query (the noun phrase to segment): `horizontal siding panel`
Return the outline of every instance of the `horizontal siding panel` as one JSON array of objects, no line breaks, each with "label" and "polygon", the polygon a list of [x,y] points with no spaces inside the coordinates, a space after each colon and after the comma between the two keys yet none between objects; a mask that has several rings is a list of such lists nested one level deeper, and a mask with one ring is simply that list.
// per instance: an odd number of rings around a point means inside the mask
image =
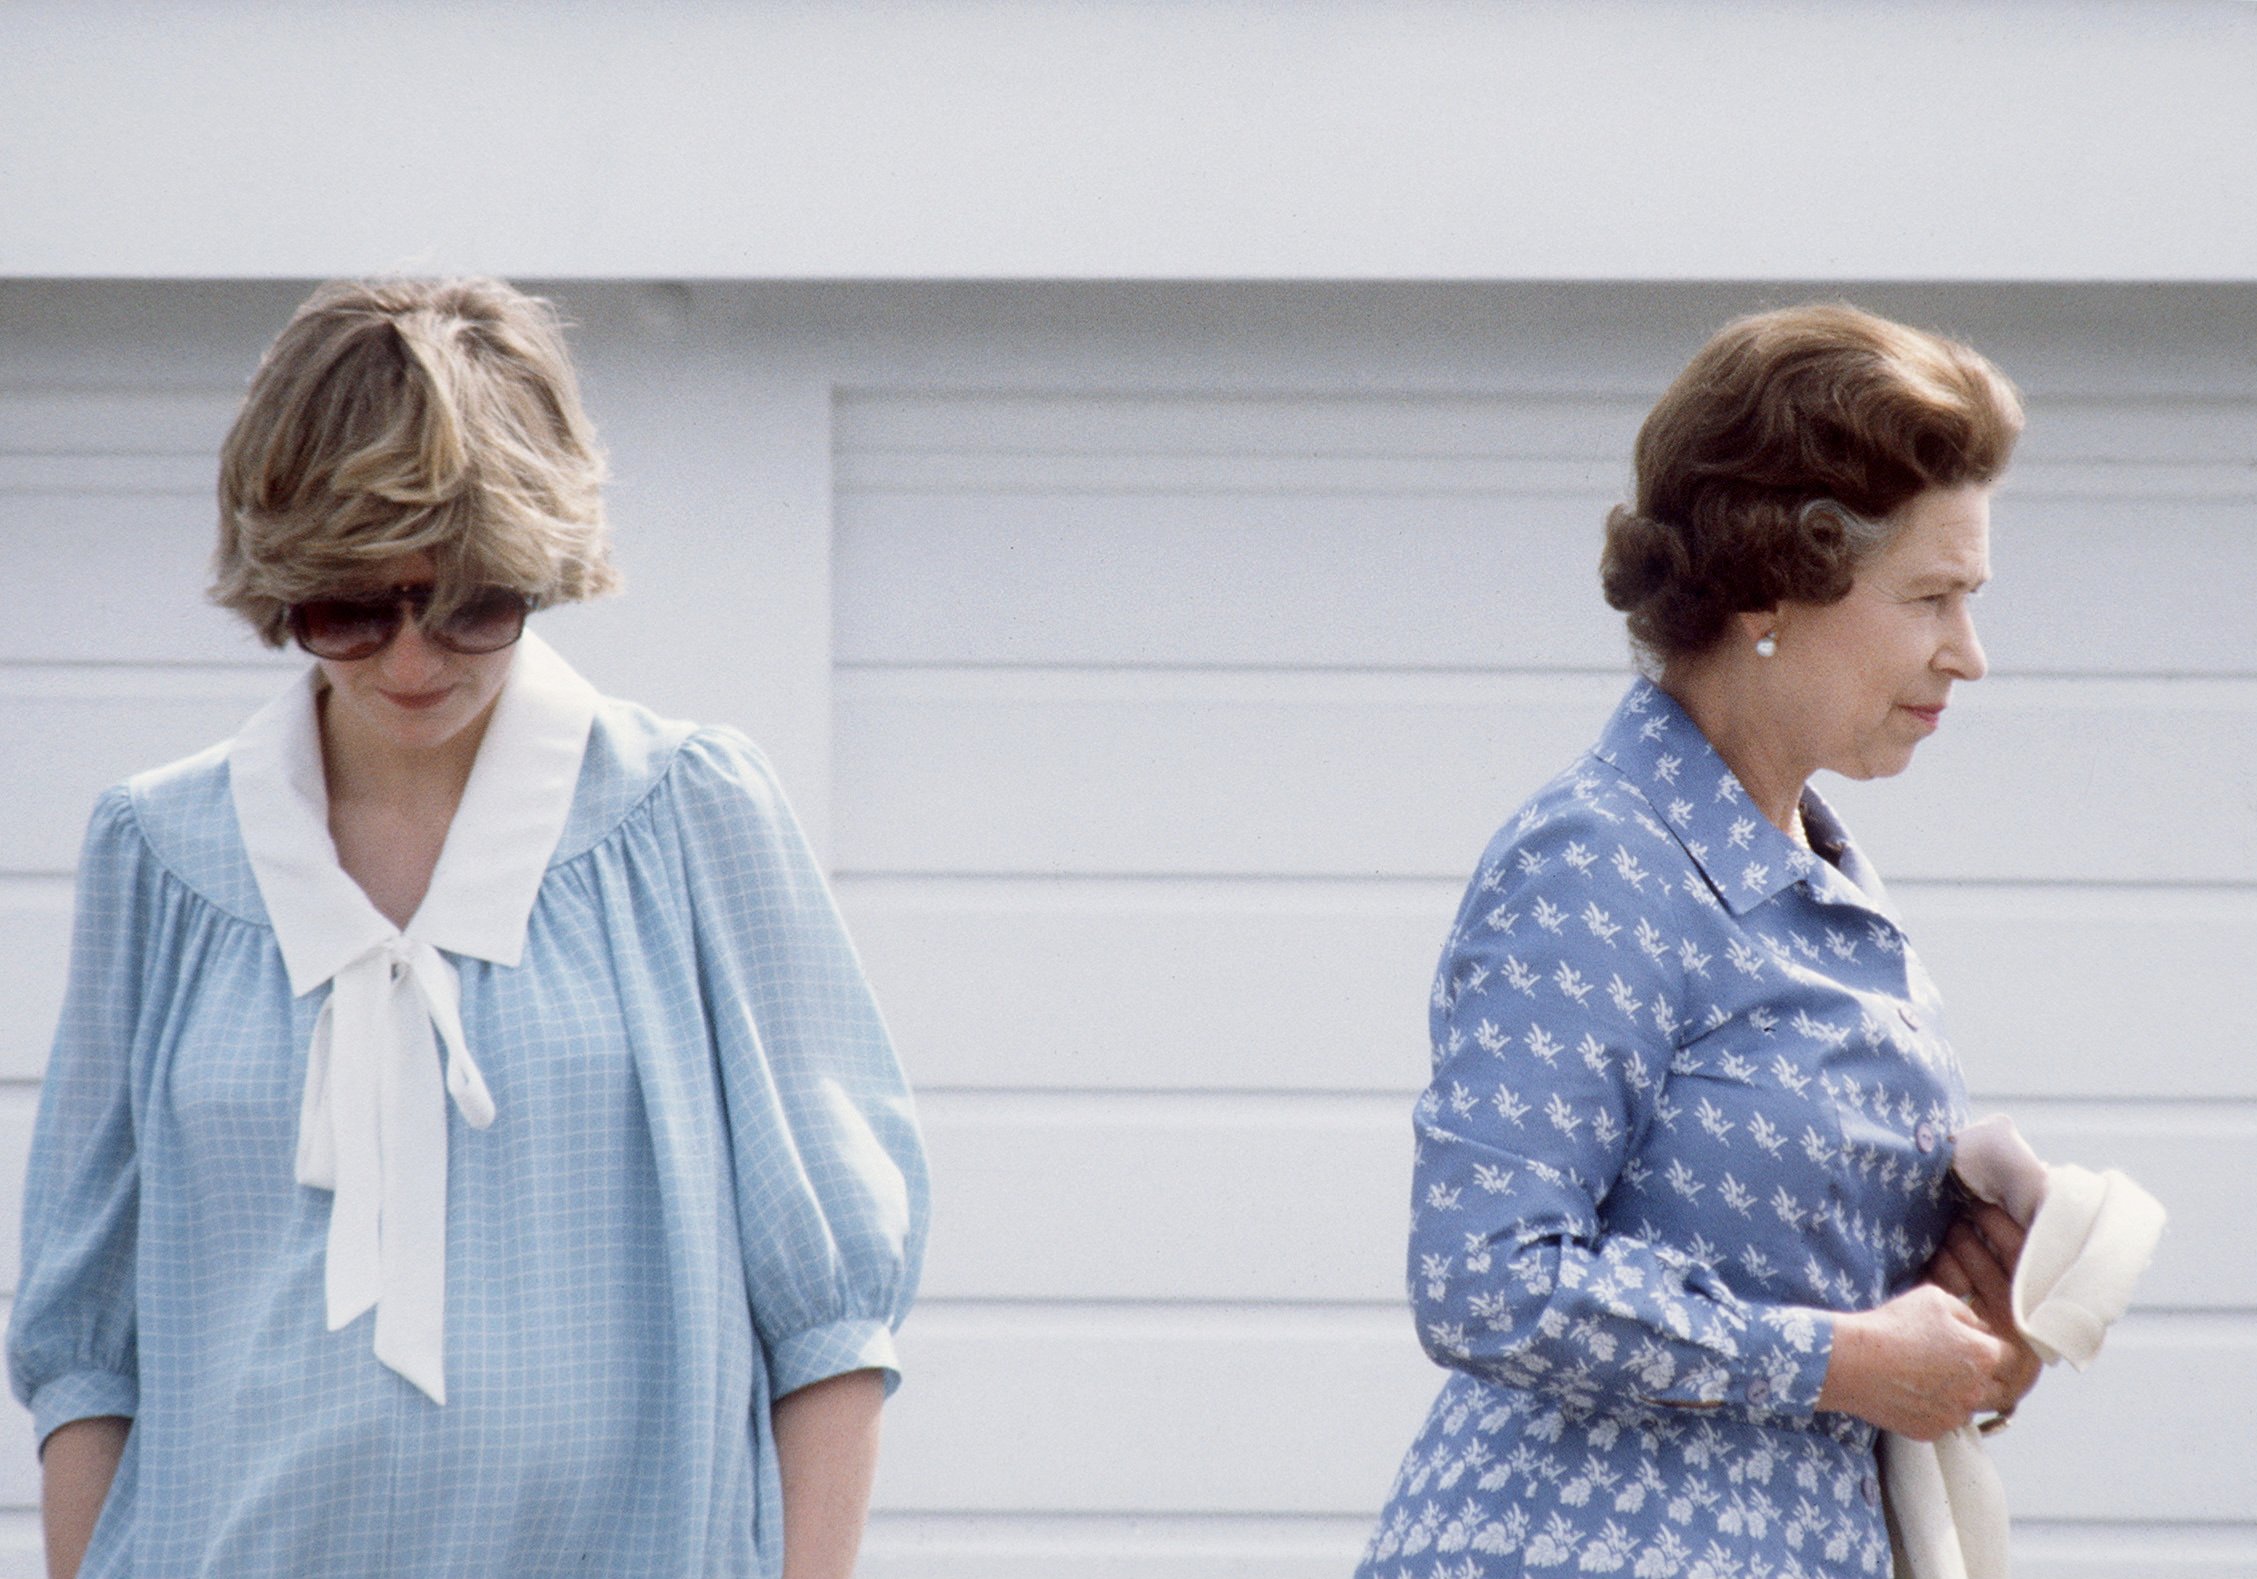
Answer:
[{"label": "horizontal siding panel", "polygon": [[1197,393],[1158,389],[1075,392],[843,390],[835,402],[834,448],[842,464],[874,461],[879,467],[918,456],[968,454],[1028,458],[1063,455],[1198,456],[1321,455],[1335,457],[1547,457],[1586,460],[1625,459],[1652,397],[1634,393],[1442,394],[1420,391],[1363,395],[1298,392]]},{"label": "horizontal siding panel", "polygon": [[[1275,494],[1313,496],[1592,493],[1610,500],[1626,497],[1631,486],[1627,445],[1621,453],[1587,458],[1306,453],[1066,452],[1028,454],[961,451],[848,453],[837,458],[837,483],[843,494],[884,493],[918,498],[972,492],[1000,494]],[[2257,463],[2241,459],[2216,462],[2126,460],[2031,463],[2012,469],[2004,482],[2011,495],[2038,500],[2080,498],[2142,503],[2241,502],[2257,498]],[[22,460],[29,486],[68,474]],[[153,460],[141,464],[149,478],[165,475]],[[135,475],[117,460],[108,463],[121,479]]]},{"label": "horizontal siding panel", "polygon": [[90,457],[130,455],[194,456],[205,462],[207,487],[217,453],[240,396],[226,392],[139,387],[52,389],[6,387],[6,369],[0,369],[0,456],[19,454]]},{"label": "horizontal siding panel", "polygon": [[10,617],[0,624],[0,663],[63,664],[283,663],[258,643],[241,620],[204,600],[214,530],[209,478],[196,495],[135,496],[89,492],[0,494],[0,560],[16,587],[35,586],[37,595],[11,599]]},{"label": "horizontal siding panel", "polygon": [[[917,1313],[902,1337],[906,1385],[889,1409],[878,1506],[906,1512],[1374,1514],[1439,1382],[1400,1316],[1123,1310],[995,1311],[934,1305]],[[2245,1509],[2248,1459],[2186,1421],[2244,1422],[2257,1410],[2257,1322],[2133,1317],[2117,1329],[2096,1368],[2082,1376],[2057,1368],[1995,1446],[2015,1512],[2033,1519],[2201,1521]],[[2145,1463],[2137,1477],[2124,1474],[2122,1443],[2136,1443]]]},{"label": "horizontal siding panel", "polygon": [[2244,1028],[2257,1020],[2257,888],[1987,888],[1901,884],[1894,890],[1922,958],[1944,994],[1949,1032],[1975,1088],[2005,1097],[2257,1097],[2257,1061],[2248,1057]]},{"label": "horizontal siding panel", "polygon": [[839,900],[912,1076],[922,1086],[1075,1089],[1411,1090],[1425,1078],[1428,984],[1458,896],[1455,884],[1277,887],[1207,883],[1105,884],[1058,882],[937,883],[847,878],[838,883]]},{"label": "horizontal siding panel", "polygon": [[44,1538],[37,1514],[28,1508],[9,1512],[0,1512],[0,1579],[45,1579],[48,1573],[44,1558]]},{"label": "horizontal siding panel", "polygon": [[2038,497],[2015,473],[1994,506],[1993,580],[1976,605],[1978,628],[1997,678],[2028,672],[2074,672],[2131,676],[2250,675],[2257,670],[2257,536],[2249,532],[2253,499],[2175,498],[2150,492],[2128,501],[2085,492],[2065,497]]},{"label": "horizontal siding panel", "polygon": [[[849,492],[839,497],[834,545],[836,652],[841,664],[1160,665],[1519,669],[1623,669],[1629,654],[1621,617],[1603,603],[1596,575],[1604,518],[1615,494],[1604,490],[1352,497],[977,490],[933,495]],[[1993,551],[1998,580],[1982,599],[1978,620],[1996,671],[2190,675],[2257,673],[2257,547],[2247,503],[2028,497],[2016,491],[2000,502]]]},{"label": "horizontal siding panel", "polygon": [[1435,875],[1469,870],[1494,825],[1522,798],[1590,741],[1621,686],[1611,679],[1498,682],[1469,677],[1220,676],[847,671],[837,677],[834,773],[837,863],[841,870],[897,873]]},{"label": "horizontal siding panel", "polygon": [[[880,1512],[871,1519],[856,1572],[866,1579],[1172,1579],[1337,1579],[1352,1567],[1369,1533],[1369,1520],[1355,1517],[1153,1519],[1148,1517],[1049,1518],[941,1518]],[[2244,1579],[2257,1570],[2257,1532],[2245,1524],[2222,1528],[2090,1523],[2066,1524],[2017,1520],[2013,1544],[2014,1572],[2022,1579]],[[0,1511],[0,1579],[45,1579],[43,1541],[36,1513],[26,1507]]]},{"label": "horizontal siding panel", "polygon": [[1390,1312],[1326,1313],[1138,1310],[1026,1311],[952,1308],[935,1304],[916,1313],[901,1337],[906,1384],[889,1407],[875,1506],[914,1512],[1374,1514],[1441,1377],[1416,1348],[1407,1317]]},{"label": "horizontal siding panel", "polygon": [[1350,496],[1559,493],[1600,494],[1624,488],[1626,472],[1623,458],[1559,459],[1517,456],[1337,455],[1300,453],[1208,454],[1175,451],[1020,454],[939,451],[927,453],[885,452],[841,455],[836,474],[841,494],[883,491],[913,498],[967,494],[1173,494]]},{"label": "horizontal siding panel", "polygon": [[2223,884],[2257,883],[2257,797],[2248,793],[2250,766],[2257,761],[2257,682],[2246,680],[2024,680],[2000,677],[1958,692],[1951,719],[1901,784],[1849,783],[1826,775],[1821,782],[1887,870],[1906,877],[1949,880]]},{"label": "horizontal siding panel", "polygon": [[[1401,1318],[1143,1311],[982,1311],[934,1305],[915,1314],[901,1338],[908,1383],[889,1407],[875,1505],[880,1513],[1373,1515],[1441,1377],[1418,1352]],[[2099,1364],[2082,1377],[2056,1367],[1994,1448],[2016,1515],[2031,1520],[2214,1522],[2246,1507],[2246,1457],[2185,1421],[2246,1422],[2257,1409],[2257,1335],[2245,1324],[2134,1319],[2115,1331]],[[0,1506],[34,1506],[39,1478],[27,1416],[11,1399],[0,1411]],[[2140,1477],[2125,1476],[2116,1443],[2137,1442],[2148,1466]]]},{"label": "horizontal siding panel", "polygon": [[20,1273],[21,1230],[30,1141],[39,1098],[37,1086],[11,1085],[0,1087],[0,1295],[12,1296],[17,1290]]},{"label": "horizontal siding panel", "polygon": [[2013,1573],[2023,1579],[2247,1579],[2257,1572],[2257,1525],[2236,1516],[2231,1524],[2102,1523],[2084,1520],[2033,1521],[2016,1517],[2012,1540]]},{"label": "horizontal siding panel", "polygon": [[933,498],[859,494],[841,496],[834,547],[838,659],[845,664],[1110,664],[1626,668],[1628,651],[1620,619],[1599,598],[1595,572],[1606,505],[1598,494],[1313,498],[962,493]]},{"label": "horizontal siding panel", "polygon": [[[1615,391],[1575,390],[1572,369],[1551,368],[1555,388],[1540,393],[1251,391],[1223,394],[1154,388],[1087,391],[845,390],[836,401],[833,444],[842,463],[890,464],[910,457],[955,454],[1032,458],[1059,455],[1421,457],[1456,459],[1534,457],[1627,463],[1638,428],[1661,388]],[[2257,466],[2257,399],[2236,394],[2112,397],[2049,391],[2028,397],[2029,424],[2016,456],[2020,468],[2116,463]]]},{"label": "horizontal siding panel", "polygon": [[2157,395],[2142,399],[2102,395],[2075,395],[2051,391],[2026,395],[2028,421],[2010,476],[2064,466],[2129,463],[2211,466],[2248,472],[2257,469],[2257,399],[2250,394]]},{"label": "horizontal siding panel", "polygon": [[21,1232],[27,1176],[27,1161],[39,1095],[37,1086],[0,1086],[0,1168],[5,1168],[5,1175],[0,1177],[0,1228],[8,1237],[0,1247],[0,1298],[15,1294],[21,1271]]},{"label": "horizontal siding panel", "polygon": [[[940,1199],[924,1287],[930,1296],[985,1300],[1163,1300],[1401,1304],[1412,1148],[1409,1098],[1348,1099],[993,1097],[949,1096],[927,1100],[922,1117]],[[2145,1308],[2257,1311],[2257,1238],[2234,1233],[2235,1203],[2257,1197],[2257,1106],[2092,1108],[2030,1103],[2010,1107],[2031,1143],[2052,1160],[2125,1169],[2171,1209],[2175,1226],[2137,1292]]]},{"label": "horizontal siding panel", "polygon": [[[1177,1579],[1338,1579],[1352,1569],[1370,1532],[1370,1519],[1347,1517],[1260,1518],[1256,1517],[944,1517],[879,1514],[871,1523],[857,1571],[869,1579]],[[2020,1579],[2246,1579],[2257,1570],[2257,1525],[2203,1526],[2017,1520],[2012,1535],[2013,1572]]]},{"label": "horizontal siding panel", "polygon": [[929,1296],[990,1300],[1237,1301],[1401,1305],[1411,1151],[1408,1101],[1304,1102],[1186,1098],[1161,1104],[1064,1096],[1047,1100],[928,1100],[921,1112],[938,1201],[923,1287]]},{"label": "horizontal siding panel", "polygon": [[46,1579],[48,1571],[44,1559],[44,1537],[37,1513],[29,1508],[0,1511],[0,1579]]},{"label": "horizontal siding panel", "polygon": [[[2257,1417],[2257,1321],[2216,1318],[2174,1319],[2133,1315],[2116,1327],[2091,1371],[2079,1375],[2061,1364],[2048,1369],[2037,1392],[2018,1410],[2016,1426],[1989,1442],[2013,1509],[2019,1518],[2068,1521],[2240,1521],[2250,1513],[2249,1473],[2257,1437],[2248,1423]],[[2138,1468],[2127,1473],[2127,1459],[2137,1454]],[[2209,1429],[2188,1429],[2196,1421],[2212,1422]]]},{"label": "horizontal siding panel", "polygon": [[[1620,688],[1613,677],[1555,677],[1029,673],[952,671],[845,671],[836,682],[837,863],[848,872],[891,873],[1435,876],[1463,874],[1508,811],[1594,738]],[[1825,783],[1886,871],[1901,879],[2257,883],[2257,801],[2237,791],[2257,753],[2257,681],[1997,680],[1966,689],[1903,785]]]},{"label": "horizontal siding panel", "polygon": [[100,791],[140,770],[180,758],[231,736],[247,717],[288,683],[284,674],[257,667],[192,672],[121,668],[111,669],[0,669],[0,737],[10,741],[10,750],[0,756],[0,804],[11,812],[0,824],[0,874],[66,873],[74,868],[89,811]]},{"label": "horizontal siding panel", "polygon": [[2257,496],[2257,464],[2244,460],[2201,462],[2112,461],[2029,463],[2015,466],[2007,475],[2003,486],[2013,497],[2036,499],[2074,498],[2112,501],[2123,507],[2194,501],[2245,505]]},{"label": "horizontal siding panel", "polygon": [[[0,1389],[0,1508],[37,1508],[39,1498],[40,1470],[30,1413],[15,1398],[12,1389]],[[12,1311],[12,1299],[0,1300],[0,1316]],[[14,1555],[4,1544],[0,1544],[0,1560]]]},{"label": "horizontal siding panel", "polygon": [[877,1514],[869,1525],[856,1571],[864,1579],[1126,1579],[1338,1579],[1351,1571],[1370,1532],[1369,1519],[1294,1517],[1125,1518],[1120,1516],[1025,1518]]},{"label": "horizontal siding panel", "polygon": [[49,1043],[60,1011],[67,968],[73,895],[67,878],[23,879],[0,879],[0,1081],[36,1081],[45,1067]]},{"label": "horizontal siding panel", "polygon": [[0,496],[76,494],[160,496],[185,503],[198,498],[209,498],[214,487],[215,463],[211,456],[134,453],[78,454],[15,453],[0,453]]},{"label": "horizontal siding panel", "polygon": [[[839,897],[914,1077],[926,1087],[1412,1091],[1427,1070],[1427,988],[1463,882],[1236,884],[1222,882],[938,881],[845,878]],[[1975,1089],[1998,1098],[2257,1098],[2257,1061],[2248,1058],[2244,1028],[2257,1020],[2257,890],[1960,887],[1899,883],[1894,890],[1923,957],[1944,991],[1949,1028]]]},{"label": "horizontal siding panel", "polygon": [[[924,1283],[928,1296],[969,1300],[1179,1301],[1400,1305],[1410,1165],[1409,1098],[1319,1101],[1270,1099],[973,1098],[949,1095],[928,1099],[923,1116],[941,1210]],[[2257,1195],[2257,1111],[2171,1108],[2085,1109],[2059,1104],[2024,1104],[2013,1109],[2033,1144],[2052,1159],[2125,1168],[2174,1212],[2174,1227],[2138,1292],[2143,1308],[2257,1310],[2257,1242],[2235,1232],[2231,1204]],[[21,1192],[38,1089],[0,1086],[0,1292],[16,1287]]]},{"label": "horizontal siding panel", "polygon": [[[905,1371],[915,1379],[889,1405],[876,1506],[882,1511],[1237,1511],[1340,1513],[1374,1509],[1432,1391],[1431,1369],[1394,1319],[1266,1321],[1251,1329],[1228,1318],[994,1316],[935,1308],[914,1315],[902,1338]],[[35,1506],[39,1476],[28,1416],[11,1398],[0,1403],[0,1506]],[[1218,1415],[1203,1405],[1221,1397],[1244,1402]]]},{"label": "horizontal siding panel", "polygon": [[[923,1087],[1409,1092],[1425,1079],[1427,988],[1458,894],[1457,883],[1348,885],[929,884],[846,879],[840,899],[913,1076]],[[1950,1029],[1976,1089],[1994,1097],[2257,1098],[2257,1063],[2245,1057],[2240,1028],[2257,1020],[2257,896],[2244,892],[1928,888],[1898,886],[1920,950],[1944,989]],[[69,895],[63,879],[0,884],[0,1079],[33,1079],[44,1065],[67,959]],[[2201,994],[2172,988],[2181,978],[2205,983]]]}]

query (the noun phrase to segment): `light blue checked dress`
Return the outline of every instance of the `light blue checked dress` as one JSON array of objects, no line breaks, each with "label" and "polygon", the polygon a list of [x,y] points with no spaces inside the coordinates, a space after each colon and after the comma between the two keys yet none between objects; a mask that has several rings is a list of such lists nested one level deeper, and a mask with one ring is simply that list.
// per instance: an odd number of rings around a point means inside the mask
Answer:
[{"label": "light blue checked dress", "polygon": [[1803,800],[1816,858],[1771,826],[1678,704],[1643,681],[1633,686],[1594,750],[1536,795],[1491,843],[1461,908],[1434,984],[1432,1081],[1418,1104],[1409,1288],[1422,1343],[1451,1373],[1410,1451],[1358,1572],[1362,1579],[1507,1579],[1546,1573],[1675,1579],[1885,1579],[1891,1565],[1869,1425],[1813,1408],[1831,1355],[1832,1313],[1874,1306],[1917,1276],[1950,1222],[1951,1132],[1964,1121],[1964,1090],[1933,991],[1877,878],[1815,793]]},{"label": "light blue checked dress", "polygon": [[927,1179],[902,1074],[821,877],[767,768],[741,735],[678,725],[608,700],[597,704],[561,833],[534,891],[516,967],[458,957],[462,1020],[498,1114],[481,1132],[448,1107],[443,1407],[373,1355],[368,1315],[333,1333],[324,1324],[324,1252],[331,1197],[292,1176],[307,1048],[326,989],[296,998],[231,805],[228,758],[219,750],[137,778],[100,799],[83,852],[70,984],[31,1152],[22,1279],[8,1340],[12,1381],[41,1434],[87,1415],[133,1416],[128,1448],[82,1572],[96,1576],[774,1575],[781,1566],[780,1500],[769,1407],[785,1391],[855,1368],[895,1369],[892,1333],[912,1297],[923,1240]]}]

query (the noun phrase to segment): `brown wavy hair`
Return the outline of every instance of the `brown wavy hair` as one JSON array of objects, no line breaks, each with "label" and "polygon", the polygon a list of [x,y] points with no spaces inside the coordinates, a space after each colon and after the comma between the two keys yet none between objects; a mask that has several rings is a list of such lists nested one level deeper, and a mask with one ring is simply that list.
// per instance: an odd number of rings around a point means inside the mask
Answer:
[{"label": "brown wavy hair", "polygon": [[1663,394],[1641,427],[1635,446],[1636,498],[1609,513],[1599,574],[1606,601],[1623,613],[1640,656],[1657,663],[1708,651],[1724,638],[1731,616],[1790,600],[1824,604],[1845,597],[1859,568],[1893,538],[1896,512],[1925,490],[1991,483],[2003,472],[2024,422],[2020,395],[1995,365],[1964,344],[1837,303],[1806,305],[1740,318],[1715,334]]},{"label": "brown wavy hair", "polygon": [[432,613],[441,617],[475,586],[505,585],[546,603],[586,599],[615,589],[600,493],[606,467],[579,395],[560,320],[551,304],[489,278],[335,281],[322,286],[300,307],[264,356],[221,450],[212,600],[243,616],[269,645],[282,646],[292,602],[367,584],[374,565],[406,553],[429,552],[437,567]]}]

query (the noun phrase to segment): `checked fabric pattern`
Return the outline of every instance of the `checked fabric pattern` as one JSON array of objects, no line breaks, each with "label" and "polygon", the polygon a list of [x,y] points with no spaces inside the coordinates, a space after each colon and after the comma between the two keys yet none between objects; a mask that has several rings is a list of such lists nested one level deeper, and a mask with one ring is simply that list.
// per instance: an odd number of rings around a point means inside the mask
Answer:
[{"label": "checked fabric pattern", "polygon": [[824,882],[766,765],[742,735],[667,723],[622,702],[600,704],[561,842],[541,878],[518,966],[459,957],[461,1017],[495,1099],[496,1121],[476,1131],[449,1107],[444,1407],[372,1354],[367,1317],[327,1331],[322,1270],[332,1196],[293,1177],[307,1045],[327,988],[295,998],[234,818],[225,756],[211,751],[111,790],[97,805],[82,859],[72,972],[32,1150],[22,1276],[8,1341],[12,1381],[40,1433],[91,1414],[134,1417],[126,1453],[81,1571],[89,1579],[223,1574],[247,1579],[602,1574],[773,1576],[781,1567],[781,1507],[769,1408],[780,1394],[849,1369],[896,1370],[893,1334],[914,1293],[926,1225],[926,1167],[904,1078]]}]

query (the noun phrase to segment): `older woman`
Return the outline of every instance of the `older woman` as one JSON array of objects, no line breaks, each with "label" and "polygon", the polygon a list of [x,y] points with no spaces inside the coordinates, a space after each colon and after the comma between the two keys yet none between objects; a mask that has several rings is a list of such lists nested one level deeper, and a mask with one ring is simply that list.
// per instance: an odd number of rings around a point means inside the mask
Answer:
[{"label": "older woman", "polygon": [[925,1173],[904,1081],[824,883],[765,764],[741,735],[674,723],[603,697],[524,627],[529,611],[610,590],[595,449],[553,313],[496,281],[338,283],[315,292],[268,351],[223,449],[216,596],[275,646],[294,638],[314,665],[229,742],[104,794],[83,851],[69,991],[32,1146],[21,1283],[8,1342],[13,1382],[42,1439],[50,1571],[63,1575],[844,1575],[851,1566],[924,1227]]},{"label": "older woman", "polygon": [[2015,1403],[2038,1373],[2007,1308],[2019,1231],[1995,1209],[1962,1215],[1947,1178],[1965,1095],[1932,988],[1872,867],[1807,781],[1820,768],[1862,779],[1898,774],[1942,723],[1955,686],[1985,672],[1969,602],[1988,578],[1988,496],[2022,424],[2012,386],[1970,349],[1840,305],[1753,316],[1723,329],[1664,394],[1637,439],[1637,503],[1610,516],[1601,577],[1652,677],[1635,682],[1596,745],[1520,809],[1486,851],[1446,946],[1432,996],[1433,1080],[1418,1104],[1410,1286],[1423,1345],[1451,1374],[1405,1461],[1359,1574],[1473,1579],[1552,1571],[1732,1579],[1886,1575],[1891,1558],[1875,1461],[1877,1429],[1928,1438]]}]

